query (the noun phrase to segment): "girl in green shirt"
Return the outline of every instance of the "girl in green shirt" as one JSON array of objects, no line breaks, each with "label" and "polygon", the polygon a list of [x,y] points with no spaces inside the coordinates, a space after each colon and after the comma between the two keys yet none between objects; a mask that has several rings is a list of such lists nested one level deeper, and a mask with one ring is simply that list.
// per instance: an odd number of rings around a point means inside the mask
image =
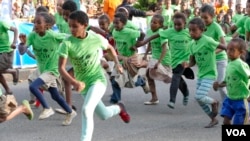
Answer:
[{"label": "girl in green shirt", "polygon": [[[217,76],[216,65],[215,54],[215,50],[218,48],[222,49],[226,49],[225,45],[219,43],[214,40],[210,37],[204,35],[205,25],[201,19],[199,18],[195,18],[189,22],[189,32],[192,39],[193,39],[190,45],[190,56],[189,63],[183,63],[184,67],[191,67],[195,65],[197,65],[198,69],[198,73],[197,75],[198,79],[197,82],[195,98],[199,105],[202,109],[211,119],[211,122],[204,128],[210,128],[218,124],[218,121],[216,117],[218,113],[219,103],[216,99],[212,99],[214,98],[208,96],[208,94],[213,84],[213,83]],[[211,109],[210,107],[211,104]]]}]

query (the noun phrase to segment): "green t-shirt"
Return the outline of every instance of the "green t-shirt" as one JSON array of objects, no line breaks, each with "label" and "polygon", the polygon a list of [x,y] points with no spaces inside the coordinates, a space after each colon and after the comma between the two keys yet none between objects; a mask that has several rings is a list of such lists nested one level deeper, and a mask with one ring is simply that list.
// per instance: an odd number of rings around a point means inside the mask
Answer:
[{"label": "green t-shirt", "polygon": [[244,16],[238,20],[235,24],[235,25],[237,28],[237,34],[238,32],[241,36],[245,36],[245,22],[248,16]]},{"label": "green t-shirt", "polygon": [[203,78],[210,79],[215,79],[217,76],[216,66],[215,51],[217,47],[219,44],[220,43],[209,37],[203,34],[199,40],[192,40],[190,46],[190,55],[193,55],[195,58],[196,63],[198,67],[198,78],[201,79],[205,79]]},{"label": "green t-shirt", "polygon": [[234,24],[238,22],[244,15],[242,14],[237,14],[237,13],[232,17],[232,21]]},{"label": "green t-shirt", "polygon": [[[223,30],[219,24],[214,21],[211,24],[206,27],[206,31],[203,33],[206,35],[213,38],[215,41],[220,42],[220,38],[223,37],[225,37],[225,34]],[[216,54],[216,60],[218,61],[222,60],[226,60],[227,58],[226,50],[225,52],[224,50]]]},{"label": "green t-shirt", "polygon": [[168,28],[170,29],[163,30],[159,32],[161,39],[163,45],[164,42],[168,42],[170,47],[171,57],[171,64],[172,68],[174,68],[179,64],[180,64],[185,61],[187,61],[189,58],[189,44],[191,40],[191,38],[188,30],[186,29],[180,30],[182,31],[177,31],[173,28]]},{"label": "green t-shirt", "polygon": [[237,100],[248,98],[250,96],[249,85],[249,80],[250,72],[248,64],[247,64],[239,58],[233,61],[229,61],[229,62],[226,69],[226,75],[225,79],[226,83],[226,87],[228,92],[228,94],[227,94],[230,99]]},{"label": "green t-shirt", "polygon": [[134,46],[136,42],[138,37],[140,37],[140,32],[139,30],[135,30],[128,28],[123,28],[121,31],[113,30],[112,35],[115,41],[116,47],[117,49],[119,54],[123,56],[129,57],[135,54],[135,51],[130,49],[132,48],[130,47]]},{"label": "green t-shirt", "polygon": [[250,32],[250,17],[247,17],[245,21],[244,26],[246,32]]},{"label": "green t-shirt", "polygon": [[173,23],[172,17],[174,14],[174,13],[173,9],[168,9],[164,8],[162,11],[161,15],[162,15],[164,19],[164,24],[163,22],[164,27],[167,26],[168,27],[172,27]]},{"label": "green t-shirt", "polygon": [[63,16],[59,15],[59,13],[57,13],[54,15],[55,19],[56,25],[58,29],[61,33],[70,33],[70,31],[68,23],[64,20]]},{"label": "green t-shirt", "polygon": [[98,82],[101,82],[107,85],[106,78],[103,71],[102,67],[100,63],[100,59],[101,57],[99,52],[103,50],[106,50],[108,46],[108,41],[103,37],[102,36],[91,31],[89,31],[87,37],[83,39],[80,39],[73,36],[71,36],[64,40],[60,47],[60,49],[59,53],[61,57],[69,58],[70,62],[72,63],[74,70],[75,78],[80,81],[84,82],[86,86],[84,90],[80,93],[85,94],[90,87],[94,84]]},{"label": "green t-shirt", "polygon": [[[158,60],[160,58],[162,51],[161,38],[157,38],[152,40],[151,39],[150,44],[151,48],[152,56],[153,59],[157,59]],[[171,51],[170,53],[168,45],[166,45],[167,49],[166,54],[161,63],[163,65],[167,66],[171,66]],[[148,30],[147,31],[147,36],[149,37],[153,35],[161,32],[163,30],[161,29],[160,29],[155,32],[154,32],[150,29]]]},{"label": "green t-shirt", "polygon": [[39,35],[35,32],[31,32],[29,35],[27,39],[27,46],[28,46],[32,45],[34,53],[35,54],[39,70],[41,73],[50,72],[56,76],[59,76],[58,67],[58,61],[59,57],[58,52],[59,46],[63,39],[65,39],[66,35],[67,34],[59,33],[55,32],[51,30],[47,30],[44,36],[41,36]]},{"label": "green t-shirt", "polygon": [[0,53],[11,52],[13,49],[9,46],[11,45],[9,40],[8,29],[9,31],[11,27],[8,23],[1,21],[0,21]]},{"label": "green t-shirt", "polygon": [[231,41],[232,37],[233,36],[227,35],[225,38],[227,44]]}]

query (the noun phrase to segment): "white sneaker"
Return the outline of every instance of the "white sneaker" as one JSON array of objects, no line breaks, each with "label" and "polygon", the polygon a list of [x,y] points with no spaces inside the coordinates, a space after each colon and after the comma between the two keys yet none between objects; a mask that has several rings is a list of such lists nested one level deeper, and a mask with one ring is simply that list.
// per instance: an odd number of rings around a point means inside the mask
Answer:
[{"label": "white sneaker", "polygon": [[68,113],[66,116],[66,118],[62,123],[62,125],[66,126],[71,124],[71,123],[73,119],[73,118],[77,116],[77,113],[73,110],[72,109],[72,113]]},{"label": "white sneaker", "polygon": [[48,108],[50,109],[44,109],[40,115],[39,118],[40,120],[45,119],[49,117],[54,114],[54,112],[52,108]]}]

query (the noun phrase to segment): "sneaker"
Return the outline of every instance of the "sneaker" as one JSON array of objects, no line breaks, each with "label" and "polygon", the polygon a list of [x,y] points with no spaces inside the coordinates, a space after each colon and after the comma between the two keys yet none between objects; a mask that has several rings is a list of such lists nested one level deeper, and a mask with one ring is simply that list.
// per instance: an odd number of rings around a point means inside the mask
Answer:
[{"label": "sneaker", "polygon": [[145,76],[143,76],[144,83],[145,83],[142,87],[144,92],[146,93],[144,94],[148,94],[150,91],[150,90],[147,77]]},{"label": "sneaker", "polygon": [[78,115],[77,114],[73,109],[72,112],[67,114],[66,117],[66,118],[62,123],[62,125],[66,126],[71,124],[71,123],[73,119],[74,118]]},{"label": "sneaker", "polygon": [[119,114],[121,118],[125,123],[129,123],[130,121],[130,116],[126,110],[126,109],[123,103],[118,103],[118,107],[119,106],[121,110]]},{"label": "sneaker", "polygon": [[169,108],[174,109],[174,107],[175,103],[171,102],[170,101],[167,105]]},{"label": "sneaker", "polygon": [[190,97],[187,96],[183,97],[183,104],[185,107],[188,103],[188,100],[189,98]]},{"label": "sneaker", "polygon": [[45,119],[49,117],[54,114],[54,112],[52,108],[48,108],[50,109],[43,109],[43,110],[39,117],[40,120]]}]

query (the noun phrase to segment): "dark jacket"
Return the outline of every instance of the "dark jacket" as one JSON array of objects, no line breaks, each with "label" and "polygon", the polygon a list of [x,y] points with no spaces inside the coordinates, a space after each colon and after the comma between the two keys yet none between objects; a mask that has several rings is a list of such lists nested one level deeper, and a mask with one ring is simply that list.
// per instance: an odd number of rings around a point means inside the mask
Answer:
[{"label": "dark jacket", "polygon": [[132,20],[132,18],[133,16],[138,17],[146,17],[146,13],[143,11],[135,8],[129,4],[127,3],[122,3],[122,4],[117,7],[117,8],[122,7],[124,7],[128,10],[129,14],[129,18],[127,19]]}]

